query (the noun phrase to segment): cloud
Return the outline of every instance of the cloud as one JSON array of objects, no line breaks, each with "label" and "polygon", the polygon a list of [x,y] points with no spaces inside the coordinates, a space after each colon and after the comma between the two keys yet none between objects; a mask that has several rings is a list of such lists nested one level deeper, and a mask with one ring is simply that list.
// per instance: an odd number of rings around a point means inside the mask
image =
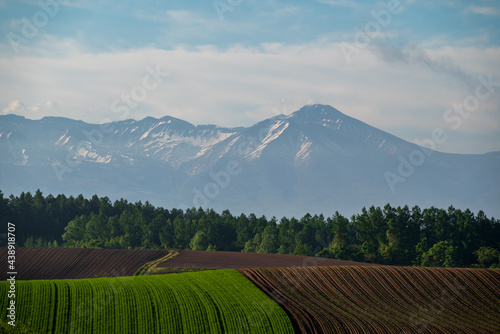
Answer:
[{"label": "cloud", "polygon": [[492,7],[488,6],[478,6],[472,5],[467,7],[464,11],[464,13],[468,14],[472,13],[473,14],[485,15],[494,16],[500,16],[500,10],[497,8]]},{"label": "cloud", "polygon": [[26,107],[23,103],[18,100],[14,100],[10,102],[9,102],[6,108],[3,108],[1,114],[17,114],[19,115],[25,113],[26,109]]},{"label": "cloud", "polygon": [[465,71],[461,69],[459,65],[448,55],[441,53],[434,53],[430,50],[427,50],[414,44],[409,44],[402,46],[387,46],[382,44],[374,43],[371,47],[372,51],[380,57],[380,59],[389,63],[393,62],[404,63],[414,66],[421,67],[440,74],[444,74],[454,80],[458,80],[469,87],[473,87],[477,83],[477,78]]},{"label": "cloud", "polygon": [[[460,103],[472,92],[468,86],[457,84],[461,76],[468,77],[473,88],[477,76],[492,73],[495,81],[500,81],[500,48],[481,49],[452,47],[428,49],[417,46],[398,49],[364,48],[348,65],[337,43],[322,42],[292,45],[272,43],[250,48],[240,44],[226,49],[209,45],[188,49],[179,47],[171,50],[148,48],[93,54],[76,51],[59,58],[35,57],[0,58],[0,106],[5,106],[2,113],[11,112],[37,117],[48,115],[68,117],[94,123],[127,118],[141,119],[147,116],[160,117],[169,115],[183,119],[195,124],[217,124],[223,126],[247,126],[280,113],[290,113],[311,102],[329,104],[351,116],[404,138],[424,138],[436,127],[447,127],[442,118],[444,111],[455,103]],[[466,120],[460,130],[472,133],[498,133],[500,125],[492,120],[500,108],[500,93],[483,103],[473,116]],[[147,95],[126,113],[117,111],[112,102],[139,91],[149,71],[157,67],[170,73],[155,89],[147,90]],[[448,151],[461,151],[450,142]],[[52,48],[58,51],[61,47],[54,39]],[[50,105],[42,101],[58,101]]]},{"label": "cloud", "polygon": [[36,117],[34,118],[42,117],[50,113],[59,107],[58,103],[54,101],[50,101],[42,103],[36,103],[32,105],[27,106],[19,100],[13,100],[8,103],[6,108],[2,108],[1,114],[15,114],[30,117]]},{"label": "cloud", "polygon": [[172,21],[182,23],[188,25],[190,24],[204,22],[201,18],[197,16],[193,13],[189,11],[183,10],[169,10],[165,12],[168,21]]},{"label": "cloud", "polygon": [[358,3],[354,2],[356,1],[346,0],[319,0],[320,3],[327,4],[334,7],[349,7],[354,8],[358,7]]}]

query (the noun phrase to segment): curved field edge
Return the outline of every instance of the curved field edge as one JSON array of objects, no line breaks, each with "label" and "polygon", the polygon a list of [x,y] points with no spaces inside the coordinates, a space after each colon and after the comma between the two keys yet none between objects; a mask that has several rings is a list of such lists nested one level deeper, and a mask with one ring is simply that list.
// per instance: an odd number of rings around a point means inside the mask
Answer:
[{"label": "curved field edge", "polygon": [[158,268],[170,269],[171,268],[195,268],[218,269],[255,268],[271,267],[270,268],[284,267],[325,266],[347,266],[351,265],[362,266],[373,266],[378,264],[357,262],[326,258],[297,255],[237,252],[223,251],[207,251],[185,250],[177,250],[178,255],[158,264]]},{"label": "curved field edge", "polygon": [[146,263],[138,269],[134,276],[148,275],[151,274],[156,273],[162,270],[157,268],[158,264],[169,260],[178,255],[180,255],[178,251],[172,250],[174,251],[169,251],[168,254],[162,257]]},{"label": "curved field edge", "polygon": [[[20,324],[29,324],[32,331],[40,333],[206,333],[294,333],[291,321],[281,308],[245,277],[234,269],[163,275],[63,280],[16,281],[16,321]],[[2,321],[6,320],[7,298],[2,298],[0,305],[2,312]],[[0,282],[0,294],[6,296],[9,282]]]},{"label": "curved field edge", "polygon": [[283,307],[291,319],[296,331],[306,333],[355,333],[359,332],[378,333],[500,333],[500,270],[482,269],[386,267],[325,267],[238,269],[276,302]]}]

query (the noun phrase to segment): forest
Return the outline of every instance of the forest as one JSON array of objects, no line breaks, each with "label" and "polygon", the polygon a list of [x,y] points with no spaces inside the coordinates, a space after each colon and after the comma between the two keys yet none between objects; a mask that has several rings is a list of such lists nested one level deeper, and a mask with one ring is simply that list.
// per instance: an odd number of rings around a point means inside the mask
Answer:
[{"label": "forest", "polygon": [[[343,216],[337,211],[330,216],[307,214],[300,218],[291,217],[271,218],[249,214],[232,215],[228,210],[218,213],[211,209],[193,208],[184,210],[156,207],[147,202],[131,203],[124,199],[112,201],[107,197],[93,196],[89,199],[82,196],[46,195],[39,190],[33,195],[29,191],[7,197],[0,190],[0,219],[4,227],[9,222],[16,224],[16,240],[18,246],[33,247],[65,247],[131,249],[186,249],[289,254],[315,256],[390,265],[500,268],[500,220],[489,218],[481,211],[474,213],[467,209],[462,211],[451,206],[446,209],[432,207],[423,209],[416,206],[392,207],[389,203],[383,207],[361,208],[360,212],[349,218]],[[6,244],[5,234],[0,231],[2,247]]]}]

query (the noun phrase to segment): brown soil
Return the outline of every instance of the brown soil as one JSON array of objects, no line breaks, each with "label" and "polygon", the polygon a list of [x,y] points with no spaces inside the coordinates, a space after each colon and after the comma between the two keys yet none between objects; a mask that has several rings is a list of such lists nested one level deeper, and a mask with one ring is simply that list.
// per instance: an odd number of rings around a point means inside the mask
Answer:
[{"label": "brown soil", "polygon": [[[134,275],[140,267],[149,262],[167,255],[170,251],[158,250],[95,249],[81,248],[43,248],[17,247],[16,252],[15,272],[17,271],[16,280],[55,279],[69,279],[103,277],[128,276]],[[211,269],[285,267],[372,265],[371,264],[321,258],[289,255],[230,252],[217,252],[178,250],[179,254],[171,259],[160,263],[152,274],[178,273],[192,270],[184,270],[181,268]],[[4,269],[0,274],[0,279],[7,280],[7,248],[3,246],[0,250],[0,263],[5,263]]]},{"label": "brown soil", "polygon": [[296,331],[302,333],[477,333],[500,333],[500,270],[487,269],[427,268],[383,267],[385,266],[363,267],[350,266],[346,267],[269,268],[253,269],[237,269],[280,305],[289,316]]},{"label": "brown soil", "polygon": [[[69,279],[122,276],[132,276],[140,267],[146,263],[166,255],[168,251],[156,250],[97,249],[63,248],[42,248],[18,247],[16,250],[15,271],[17,271],[16,280],[52,279]],[[7,248],[3,246],[0,250],[0,262],[5,264],[0,276],[2,280],[7,279],[7,258]]]},{"label": "brown soil", "polygon": [[275,268],[282,267],[326,266],[350,266],[354,265],[358,266],[371,265],[375,264],[347,261],[323,258],[292,255],[274,254],[265,254],[236,252],[216,251],[217,252],[205,251],[179,250],[179,255],[167,261],[159,263],[157,267],[176,268],[184,267],[191,268],[221,269],[232,268],[258,268],[271,267]]}]

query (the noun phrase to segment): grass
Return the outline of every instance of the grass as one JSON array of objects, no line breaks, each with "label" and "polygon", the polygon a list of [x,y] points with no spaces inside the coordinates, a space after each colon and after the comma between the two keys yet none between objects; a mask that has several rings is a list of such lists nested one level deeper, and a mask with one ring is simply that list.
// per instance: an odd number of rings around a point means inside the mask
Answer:
[{"label": "grass", "polygon": [[174,257],[180,254],[179,253],[178,251],[170,251],[168,254],[163,257],[149,262],[140,267],[136,273],[135,272],[134,276],[141,276],[148,275],[153,272],[160,270],[156,268],[158,264],[173,258]]},{"label": "grass", "polygon": [[[20,324],[31,324],[30,330],[37,333],[211,333],[293,333],[292,324],[284,311],[244,276],[234,269],[225,269],[164,275],[62,280],[16,281],[16,321]],[[8,282],[0,282],[0,294],[7,296]],[[0,301],[0,307],[6,311],[8,299],[3,297]]]},{"label": "grass", "polygon": [[187,272],[194,272],[212,270],[217,270],[215,269],[206,268],[188,267],[163,267],[159,268],[156,268],[152,270],[149,271],[148,274],[162,274],[163,272],[168,273],[172,271]]}]

